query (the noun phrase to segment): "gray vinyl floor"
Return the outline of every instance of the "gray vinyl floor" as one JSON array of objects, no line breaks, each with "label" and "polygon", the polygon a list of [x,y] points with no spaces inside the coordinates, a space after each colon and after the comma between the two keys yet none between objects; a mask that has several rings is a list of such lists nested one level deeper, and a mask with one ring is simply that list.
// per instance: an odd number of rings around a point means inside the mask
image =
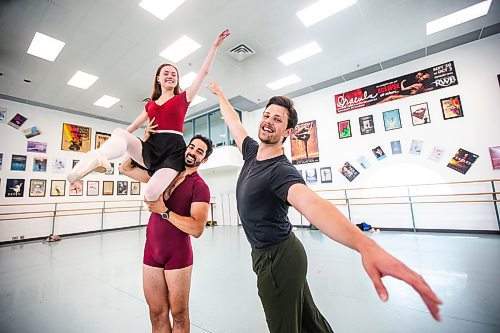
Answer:
[{"label": "gray vinyl floor", "polygon": [[[316,303],[337,333],[387,332],[472,332],[477,333],[500,332],[500,237],[492,235],[425,234],[390,232],[370,235],[386,249],[423,275],[443,300],[442,323],[434,322],[419,297],[411,288],[392,278],[384,278],[391,297],[385,304],[379,301],[369,279],[362,269],[358,254],[329,240],[318,231],[299,229],[294,232],[304,243],[309,259],[308,280]],[[32,243],[0,247],[0,332],[110,332],[151,332],[147,307],[143,296],[141,275],[142,253],[145,237],[145,228],[68,238],[53,244]],[[191,332],[236,333],[259,333],[268,331],[257,293],[255,277],[251,268],[250,249],[241,228],[220,226],[206,229],[201,238],[193,240],[195,259],[191,295]]]}]

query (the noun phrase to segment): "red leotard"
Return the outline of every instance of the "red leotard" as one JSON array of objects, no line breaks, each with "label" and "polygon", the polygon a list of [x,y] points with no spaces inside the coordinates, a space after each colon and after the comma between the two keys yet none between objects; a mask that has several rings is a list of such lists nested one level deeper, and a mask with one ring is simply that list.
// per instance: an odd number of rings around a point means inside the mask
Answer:
[{"label": "red leotard", "polygon": [[156,130],[173,130],[183,133],[183,128],[184,120],[189,104],[186,98],[186,91],[172,97],[163,104],[159,105],[154,101],[150,101],[146,104],[145,109],[150,120],[155,116],[155,124],[157,124]]}]

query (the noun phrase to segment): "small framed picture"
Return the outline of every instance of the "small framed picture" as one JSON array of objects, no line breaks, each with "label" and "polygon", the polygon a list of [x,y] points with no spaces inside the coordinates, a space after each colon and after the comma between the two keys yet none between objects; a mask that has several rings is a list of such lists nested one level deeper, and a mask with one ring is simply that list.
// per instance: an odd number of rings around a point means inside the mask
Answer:
[{"label": "small framed picture", "polygon": [[460,99],[460,96],[456,95],[458,96],[447,97],[449,98],[444,98],[440,100],[443,114],[443,118],[446,120],[461,117],[463,117],[463,111]]},{"label": "small framed picture", "polygon": [[23,197],[24,195],[24,191],[25,179],[7,179],[5,197]]},{"label": "small framed picture", "polygon": [[113,195],[114,193],[114,181],[103,181],[103,187],[102,194],[105,195]]},{"label": "small framed picture", "polygon": [[83,180],[79,180],[75,182],[70,184],[69,191],[69,196],[82,196],[83,194]]},{"label": "small framed picture", "polygon": [[408,153],[416,155],[420,155],[423,147],[423,141],[421,140],[412,140],[412,143],[410,147],[410,152]]},{"label": "small framed picture", "polygon": [[331,167],[324,167],[320,168],[321,183],[332,183],[332,174]]},{"label": "small framed picture", "polygon": [[347,138],[352,136],[351,129],[350,120],[345,120],[337,123],[338,125],[338,129],[339,139]]},{"label": "small framed picture", "polygon": [[374,124],[373,115],[366,115],[368,116],[363,116],[359,118],[359,122],[361,135],[363,135],[375,133]]},{"label": "small framed picture", "polygon": [[140,182],[131,182],[131,186],[130,193],[132,195],[140,195],[141,186]]},{"label": "small framed picture", "polygon": [[38,179],[31,179],[30,181],[30,185],[29,196],[32,197],[44,197],[46,193],[46,180]]},{"label": "small framed picture", "polygon": [[48,158],[35,156],[33,159],[33,171],[36,172],[46,172],[47,168],[47,159]]},{"label": "small framed picture", "polygon": [[99,194],[99,181],[87,181],[87,196],[98,196]]},{"label": "small framed picture", "polygon": [[12,155],[11,166],[11,170],[16,171],[25,171],[26,169],[26,164],[27,156],[25,155]]},{"label": "small framed picture", "polygon": [[128,193],[128,181],[117,181],[117,195],[127,195]]},{"label": "small framed picture", "polygon": [[317,183],[317,173],[316,168],[311,168],[313,169],[306,169],[305,171],[306,179],[306,183],[310,184],[313,183]]},{"label": "small framed picture", "polygon": [[66,180],[52,180],[51,182],[51,186],[50,195],[53,196],[65,196],[65,190]]},{"label": "small framed picture", "polygon": [[381,146],[378,146],[374,148],[373,147],[372,151],[375,156],[377,160],[381,160],[385,158],[386,156],[386,155],[382,149]]},{"label": "small framed picture", "polygon": [[383,112],[383,116],[385,131],[393,130],[402,128],[402,126],[400,116],[399,109],[394,109],[396,110],[392,110]]},{"label": "small framed picture", "polygon": [[99,132],[96,131],[95,138],[95,149],[96,149],[100,148],[102,144],[110,138],[111,134]]},{"label": "small framed picture", "polygon": [[413,126],[421,125],[423,124],[427,124],[431,122],[430,117],[428,106],[429,105],[425,102],[423,103],[422,103],[410,106],[410,111],[412,119]]},{"label": "small framed picture", "polygon": [[110,163],[111,167],[111,169],[110,170],[105,172],[104,174],[107,175],[114,175],[114,163]]}]

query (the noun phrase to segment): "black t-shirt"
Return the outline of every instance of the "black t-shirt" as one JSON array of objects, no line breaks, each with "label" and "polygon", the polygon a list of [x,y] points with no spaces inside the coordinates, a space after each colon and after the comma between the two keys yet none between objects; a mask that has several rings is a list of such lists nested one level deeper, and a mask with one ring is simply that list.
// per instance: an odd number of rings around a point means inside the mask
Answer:
[{"label": "black t-shirt", "polygon": [[257,142],[248,136],[243,140],[242,149],[244,163],[237,184],[236,195],[239,215],[248,240],[253,248],[260,249],[286,240],[291,232],[292,226],[287,217],[289,204],[287,200],[288,191],[291,185],[299,183],[305,184],[304,180],[296,169],[284,155],[261,161],[255,160],[259,146]]}]

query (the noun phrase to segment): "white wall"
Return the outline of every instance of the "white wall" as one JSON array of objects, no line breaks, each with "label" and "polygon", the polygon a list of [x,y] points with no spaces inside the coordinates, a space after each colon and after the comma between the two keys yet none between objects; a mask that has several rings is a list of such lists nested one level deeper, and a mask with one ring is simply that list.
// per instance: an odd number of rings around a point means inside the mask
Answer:
[{"label": "white wall", "polygon": [[[84,196],[68,196],[69,184],[66,182],[66,195],[59,197],[50,197],[50,190],[51,180],[64,180],[72,165],[72,159],[81,159],[82,153],[64,151],[60,149],[63,122],[92,128],[92,147],[94,149],[95,131],[110,133],[117,127],[125,128],[126,126],[93,118],[76,115],[1,99],[0,107],[7,108],[6,123],[0,123],[0,153],[3,153],[3,163],[0,173],[0,204],[10,206],[0,206],[0,212],[5,213],[54,210],[54,205],[58,202],[58,209],[74,209],[81,210],[91,208],[98,208],[94,212],[99,212],[103,204],[94,201],[120,201],[127,200],[127,203],[107,203],[108,207],[120,205],[131,206],[137,206],[141,204],[142,195],[130,195],[130,179],[118,173],[118,164],[122,159],[115,160],[115,175],[91,174],[84,179]],[[10,240],[14,237],[22,235],[26,238],[40,237],[52,233],[52,217],[31,219],[23,219],[0,221],[0,242]],[[80,232],[101,229],[101,214],[96,214],[56,218],[55,233],[60,234]],[[131,226],[139,224],[139,211],[129,213],[113,213],[104,215],[103,228],[106,229]],[[25,179],[24,197],[20,198],[5,197],[7,178],[16,179]],[[47,179],[45,197],[29,197],[29,191],[30,179]],[[27,155],[26,171],[10,171],[12,154]],[[27,140],[47,143],[47,150],[46,154],[27,152]],[[33,156],[41,156],[48,159],[47,172],[33,172]],[[87,180],[99,180],[99,196],[86,196]],[[7,124],[18,112],[28,118],[19,130],[15,129]],[[61,158],[65,160],[66,173],[53,173],[51,161],[55,158]],[[129,195],[116,195],[116,180],[129,181]],[[102,195],[102,183],[104,181],[114,181],[114,196]],[[22,132],[22,130],[36,125],[41,131],[40,135],[27,139]],[[141,223],[146,224],[150,213],[146,211],[141,214]],[[38,213],[30,216],[48,216],[52,213]],[[2,214],[0,219],[5,219],[10,217]],[[136,134],[142,136],[139,130]]]},{"label": "white wall", "polygon": [[[488,147],[500,145],[500,111],[500,90],[496,77],[500,72],[500,36],[496,35],[408,63],[299,97],[294,98],[300,121],[316,120],[319,138],[320,162],[298,166],[299,170],[332,166],[333,183],[311,185],[312,190],[355,188],[390,185],[430,183],[499,178],[499,170],[492,170]],[[25,203],[46,203],[35,210],[52,210],[55,202],[67,202],[66,206],[75,207],[71,202],[102,200],[140,200],[142,196],[128,196],[69,197],[50,197],[49,192],[51,179],[64,179],[64,174],[51,173],[51,160],[56,157],[65,159],[68,172],[73,159],[79,159],[80,153],[60,151],[62,122],[90,127],[95,131],[111,133],[114,128],[126,126],[91,118],[75,115],[0,99],[0,107],[7,108],[7,123],[17,112],[29,118],[21,129],[37,125],[43,133],[29,140],[49,143],[46,154],[26,153],[27,140],[21,131],[0,123],[0,151],[3,155],[3,165],[0,171],[0,204],[13,204],[17,206],[0,206],[0,212],[22,212],[27,210]],[[337,115],[334,106],[334,95],[443,63],[451,60],[455,62],[459,85],[448,88]],[[217,202],[215,216],[220,224],[238,224],[234,194],[241,161],[234,147],[223,147],[216,150],[200,173],[210,186],[212,195]],[[498,230],[493,205],[475,204],[441,207],[422,204],[414,207],[414,215],[418,228]],[[353,221],[366,220],[375,226],[409,228],[412,224],[408,206],[353,206],[350,213]],[[52,218],[41,219],[0,221],[0,242],[10,240],[12,236],[40,237],[52,231]],[[43,198],[30,198],[26,187],[23,198],[5,198],[6,178],[24,178],[28,188],[30,179],[47,179],[47,195]],[[82,216],[56,219],[56,234],[93,230],[101,227],[100,215]],[[465,176],[445,166],[459,147],[480,155],[478,159]],[[443,120],[439,99],[459,94],[465,111],[463,118]],[[106,215],[104,219],[104,229],[139,224],[138,212]],[[431,124],[412,127],[409,106],[421,102],[429,103]],[[383,130],[382,112],[396,108],[400,110],[403,128],[387,132]],[[374,114],[376,133],[363,136],[359,134],[358,117]],[[250,135],[255,137],[262,110],[249,113],[243,113],[243,121]],[[362,172],[351,184],[337,170],[347,160]],[[353,138],[339,140],[337,134],[337,121],[351,119]],[[28,155],[27,171],[10,171],[11,154]],[[34,155],[43,155],[49,159],[47,173],[31,172]],[[439,164],[427,158],[435,144],[446,148],[446,155]],[[130,180],[118,174],[116,162],[115,176],[91,175],[87,179],[100,181],[102,194],[102,180],[114,180],[116,189],[116,180]],[[424,146],[420,157],[407,153],[413,139],[424,140]],[[394,140],[402,140],[403,155],[391,156],[389,142]],[[469,188],[455,187],[444,190],[450,193],[475,190],[488,191],[488,184]],[[380,144],[388,156],[382,161],[376,161],[370,150]],[[373,165],[364,171],[355,160],[361,155],[365,155]],[[290,215],[293,224],[309,223],[296,212]],[[149,213],[143,212],[141,223],[146,224]],[[323,194],[329,199],[337,198],[340,194]],[[285,152],[290,158],[290,144],[286,142]],[[405,193],[404,188],[390,190],[395,193]],[[339,206],[342,212],[348,215],[347,206]],[[380,195],[385,192],[369,191],[370,195]]]},{"label": "white wall", "polygon": [[[309,185],[314,190],[355,188],[407,184],[416,184],[500,178],[500,171],[492,169],[488,147],[500,145],[500,88],[496,77],[500,72],[500,35],[494,36],[471,43],[315,92],[294,99],[300,122],[317,120],[320,162],[296,166],[300,169],[318,168],[328,166],[332,168],[333,183]],[[339,114],[335,112],[334,96],[338,94],[444,63],[454,60],[459,84],[455,86],[402,99]],[[498,230],[493,204],[480,205],[476,204],[461,205],[443,206],[441,210],[434,206],[419,205],[414,213],[419,228],[447,229]],[[350,207],[354,223],[363,220],[377,226],[407,228],[412,225],[408,206],[403,205]],[[446,166],[459,147],[478,154],[479,158],[464,176]],[[441,112],[440,99],[460,94],[464,117],[444,120]],[[410,105],[427,102],[429,107],[431,124],[413,126],[410,114]],[[385,132],[381,112],[399,108],[403,128]],[[374,115],[375,133],[361,136],[358,118],[367,115]],[[347,160],[361,173],[351,184],[338,170]],[[348,119],[351,123],[353,136],[342,140],[338,139],[337,122]],[[445,155],[439,163],[427,158],[435,145],[446,148]],[[408,154],[412,140],[424,140],[424,145],[420,156]],[[404,152],[400,155],[391,155],[390,141],[400,140]],[[388,157],[380,161],[376,160],[371,150],[380,144]],[[261,116],[262,109],[251,113],[254,119],[248,119],[247,126],[255,128]],[[356,161],[362,154],[371,162],[371,167],[365,170]],[[474,192],[474,188],[455,186],[451,193]],[[491,192],[491,184],[485,184],[480,190]],[[291,158],[289,142],[285,145],[285,153]],[[404,196],[407,189],[398,189]],[[371,195],[384,195],[380,191]]]}]

